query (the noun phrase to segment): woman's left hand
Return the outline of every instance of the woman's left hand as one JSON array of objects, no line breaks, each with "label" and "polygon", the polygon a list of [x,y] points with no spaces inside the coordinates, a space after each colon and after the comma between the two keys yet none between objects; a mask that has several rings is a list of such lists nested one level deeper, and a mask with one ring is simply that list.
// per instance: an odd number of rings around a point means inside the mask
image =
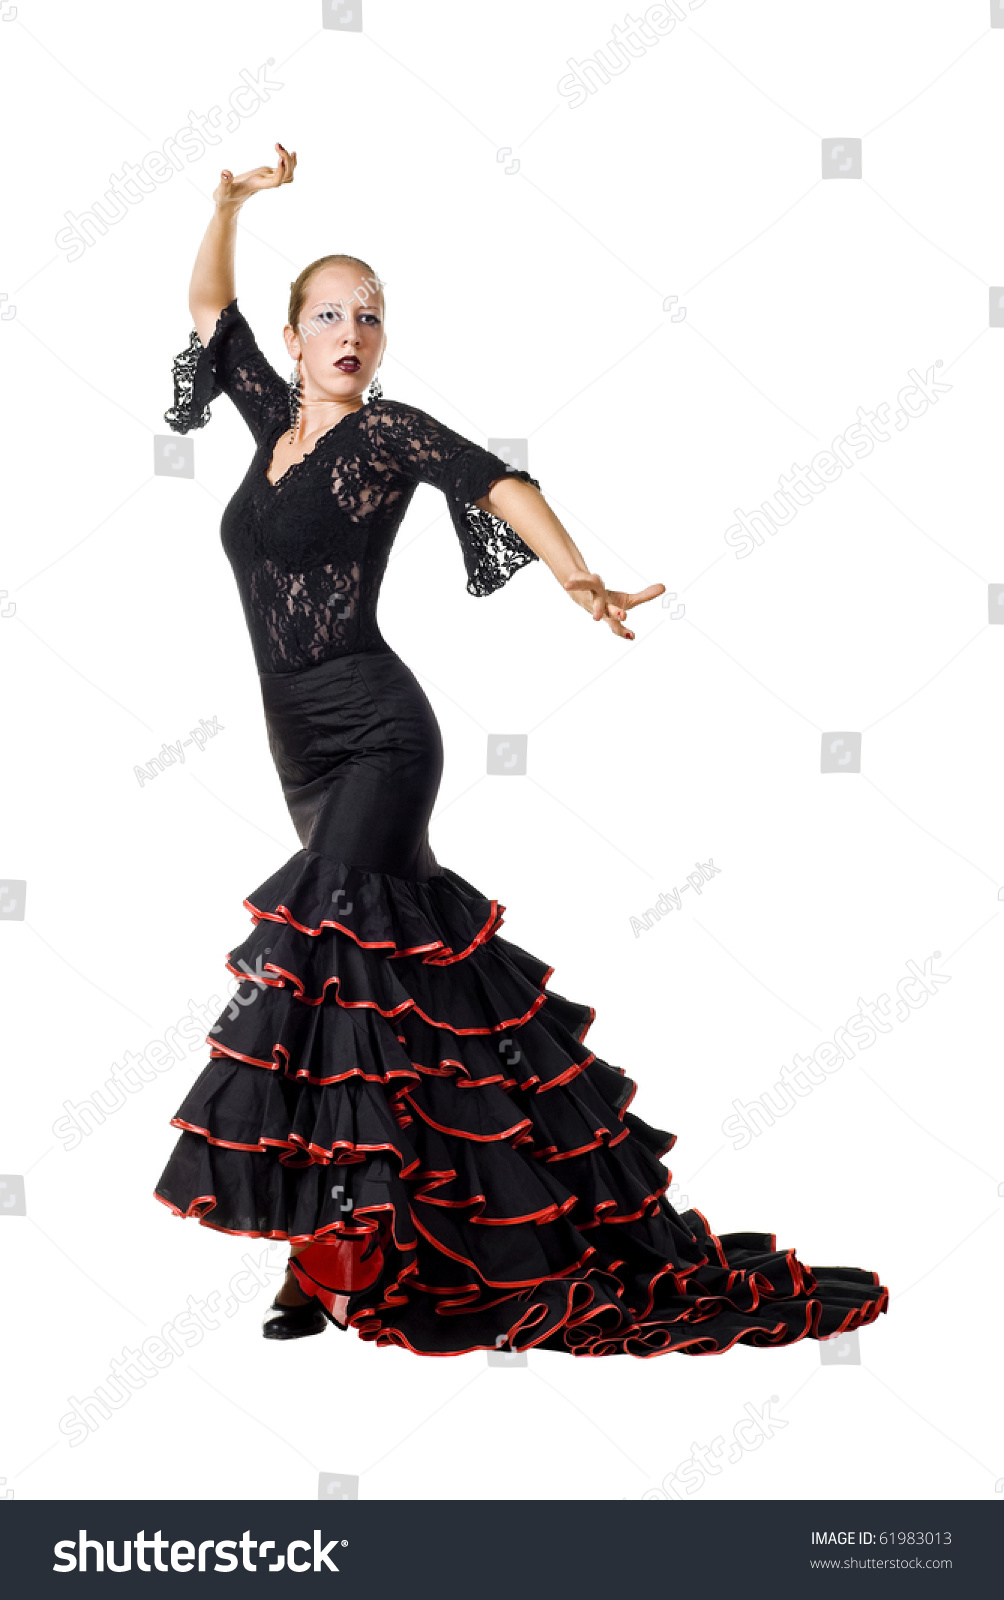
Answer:
[{"label": "woman's left hand", "polygon": [[632,640],[636,636],[623,626],[627,611],[640,604],[657,597],[665,592],[665,585],[657,582],[634,594],[623,591],[608,590],[599,575],[576,568],[563,586],[576,602],[591,612],[595,621],[605,620],[616,635]]}]

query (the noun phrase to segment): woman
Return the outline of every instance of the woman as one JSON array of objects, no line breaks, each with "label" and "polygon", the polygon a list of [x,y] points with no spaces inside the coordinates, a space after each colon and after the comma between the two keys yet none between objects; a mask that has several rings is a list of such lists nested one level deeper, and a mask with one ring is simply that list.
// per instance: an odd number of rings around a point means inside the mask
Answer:
[{"label": "woman", "polygon": [[419,481],[442,489],[463,549],[471,594],[490,594],[526,564],[542,558],[575,602],[628,641],[627,611],[665,592],[660,583],[633,594],[608,589],[586,563],[531,479],[411,405],[382,398],[377,375],[386,348],[383,295],[367,263],[343,254],[319,258],[293,282],[284,336],[297,379],[288,387],[264,358],[236,304],[233,263],[237,212],[252,194],[293,180],[297,157],[277,144],[278,166],[222,178],[189,288],[194,332],[175,364],[175,405],[164,417],[177,432],[205,426],[213,397],[229,394],[257,444],[248,473],[222,516],[222,541],[237,578],[260,678],[269,744],[302,849],[245,900],[255,928],[227,963],[242,982],[209,1036],[210,1060],[171,1123],[183,1131],[154,1192],[175,1213],[229,1233],[290,1241],[288,1274],[262,1325],[267,1338],[290,1338],[353,1325],[362,1338],[428,1355],[535,1346],[583,1355],[721,1352],[738,1342],[780,1345],[873,1322],[889,1298],[873,1272],[805,1266],[767,1234],[715,1235],[699,1211],[676,1214],[664,1195],[671,1176],[660,1160],[675,1140],[627,1111],[636,1084],[584,1046],[594,1009],[546,989],[552,968],[498,934],[504,908],[435,860],[426,832],[443,769],[439,725],[418,681],[378,632],[375,605],[391,544]]}]

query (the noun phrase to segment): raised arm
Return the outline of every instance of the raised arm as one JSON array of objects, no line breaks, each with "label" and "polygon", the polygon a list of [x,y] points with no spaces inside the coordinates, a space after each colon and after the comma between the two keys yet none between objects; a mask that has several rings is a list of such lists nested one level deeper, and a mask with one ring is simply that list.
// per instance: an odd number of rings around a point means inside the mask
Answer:
[{"label": "raised arm", "polygon": [[628,610],[665,592],[665,586],[657,582],[635,593],[607,589],[598,574],[589,572],[584,558],[539,490],[517,478],[505,477],[494,483],[487,494],[475,502],[478,507],[504,520],[545,563],[573,600],[592,614],[594,621],[607,621],[614,634],[631,640],[635,635],[623,626]]},{"label": "raised arm", "polygon": [[254,334],[237,306],[234,269],[235,244],[238,212],[250,194],[291,181],[297,158],[277,144],[280,157],[277,168],[262,167],[235,178],[225,169],[214,195],[214,212],[198,252],[189,287],[189,307],[194,325],[186,348],[173,359],[174,404],[163,415],[171,430],[182,433],[205,427],[211,417],[210,404],[220,392],[228,394],[258,443],[271,433],[277,418],[288,416],[288,387],[258,347]]},{"label": "raised arm", "polygon": [[189,307],[194,325],[203,345],[207,345],[222,311],[236,296],[235,271],[235,252],[238,215],[245,201],[260,189],[277,187],[283,183],[292,181],[296,165],[296,154],[288,152],[277,142],[279,161],[277,168],[262,166],[235,177],[225,168],[213,197],[215,208],[197,254],[189,286]]}]

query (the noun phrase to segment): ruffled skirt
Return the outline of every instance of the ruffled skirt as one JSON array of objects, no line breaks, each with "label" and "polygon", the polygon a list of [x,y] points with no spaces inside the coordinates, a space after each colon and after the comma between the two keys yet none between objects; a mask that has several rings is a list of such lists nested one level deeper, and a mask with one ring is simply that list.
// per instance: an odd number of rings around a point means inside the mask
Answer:
[{"label": "ruffled skirt", "polygon": [[661,1161],[676,1139],[629,1111],[637,1085],[585,1045],[594,1010],[547,987],[553,968],[499,934],[505,907],[435,860],[426,834],[442,771],[442,742],[432,707],[410,669],[390,650],[341,656],[301,673],[261,677],[269,743],[302,848],[244,901],[254,927],[226,961],[240,985],[208,1036],[210,1059],[171,1121],[182,1132],[153,1193],[174,1213],[228,1233],[307,1244],[293,1260],[294,1276],[335,1322],[335,1296],[361,1338],[428,1356],[535,1346],[584,1356],[718,1353],[736,1344],[781,1345],[861,1327],[887,1309],[888,1293],[873,1272],[844,1267],[808,1267],[766,1233],[717,1234],[697,1209],[677,1213],[665,1197],[672,1176]]}]

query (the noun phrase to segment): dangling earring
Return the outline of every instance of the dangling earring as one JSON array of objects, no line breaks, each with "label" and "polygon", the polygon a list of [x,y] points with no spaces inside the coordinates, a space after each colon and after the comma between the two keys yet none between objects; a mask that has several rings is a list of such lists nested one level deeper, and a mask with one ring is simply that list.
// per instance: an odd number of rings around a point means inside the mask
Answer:
[{"label": "dangling earring", "polygon": [[382,386],[380,382],[378,374],[375,374],[366,392],[366,401],[373,401],[382,398],[383,394]]},{"label": "dangling earring", "polygon": [[295,436],[302,400],[302,381],[298,362],[293,366],[293,375],[288,385],[289,403],[289,409],[291,421],[290,436],[290,443],[295,442]]}]

